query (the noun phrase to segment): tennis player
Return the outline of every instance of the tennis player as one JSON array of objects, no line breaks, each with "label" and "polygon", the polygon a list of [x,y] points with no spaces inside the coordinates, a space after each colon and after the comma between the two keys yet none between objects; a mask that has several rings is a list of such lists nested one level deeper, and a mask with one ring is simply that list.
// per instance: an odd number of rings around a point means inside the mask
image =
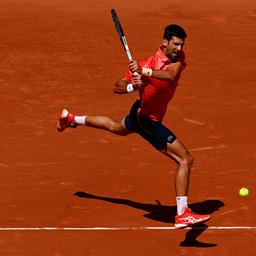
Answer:
[{"label": "tennis player", "polygon": [[[75,128],[79,125],[88,126],[107,130],[115,134],[122,135],[127,135],[133,133],[137,133],[151,144],[157,150],[176,162],[177,166],[175,177],[175,185],[177,208],[177,214],[175,217],[175,228],[182,228],[206,221],[210,219],[210,215],[201,215],[192,212],[188,205],[188,196],[189,182],[193,159],[187,149],[174,133],[163,124],[163,119],[167,109],[167,105],[173,97],[182,71],[185,67],[185,55],[183,49],[186,37],[187,37],[185,30],[180,26],[172,23],[165,28],[162,43],[156,52],[151,56],[141,61],[132,60],[129,64],[129,70],[125,73],[123,77],[117,80],[114,87],[114,92],[119,94],[130,93],[135,91],[139,91],[139,98],[132,106],[129,113],[120,121],[118,122],[107,116],[98,116],[74,115],[66,109],[63,110],[57,126],[58,131],[63,132],[67,127]],[[137,76],[132,76],[135,72],[137,72]]]}]

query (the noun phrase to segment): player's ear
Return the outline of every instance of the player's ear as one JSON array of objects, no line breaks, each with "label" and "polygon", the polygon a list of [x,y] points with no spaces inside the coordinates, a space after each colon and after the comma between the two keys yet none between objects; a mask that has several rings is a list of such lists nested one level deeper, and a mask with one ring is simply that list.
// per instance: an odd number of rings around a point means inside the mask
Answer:
[{"label": "player's ear", "polygon": [[166,47],[168,46],[169,41],[166,39],[164,39],[163,42],[163,46]]}]

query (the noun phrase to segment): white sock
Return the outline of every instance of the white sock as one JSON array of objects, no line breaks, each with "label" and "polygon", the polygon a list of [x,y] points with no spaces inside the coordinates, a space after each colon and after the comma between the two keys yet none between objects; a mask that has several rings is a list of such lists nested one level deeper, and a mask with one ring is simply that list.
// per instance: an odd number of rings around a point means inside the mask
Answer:
[{"label": "white sock", "polygon": [[189,198],[186,196],[178,196],[177,198],[176,196],[177,209],[177,213],[178,215],[182,215],[184,212],[185,208],[189,207],[188,206],[187,199]]},{"label": "white sock", "polygon": [[85,125],[86,116],[75,116],[74,118],[75,122],[79,125]]}]

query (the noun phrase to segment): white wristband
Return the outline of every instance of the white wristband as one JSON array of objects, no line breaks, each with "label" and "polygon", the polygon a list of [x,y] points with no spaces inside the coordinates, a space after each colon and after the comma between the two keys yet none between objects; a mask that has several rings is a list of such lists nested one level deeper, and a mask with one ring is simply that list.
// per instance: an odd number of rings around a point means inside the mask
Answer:
[{"label": "white wristband", "polygon": [[127,92],[130,93],[134,91],[133,85],[130,83],[128,84],[127,85]]},{"label": "white wristband", "polygon": [[146,76],[152,76],[153,70],[149,68],[146,68],[142,67],[142,74]]}]

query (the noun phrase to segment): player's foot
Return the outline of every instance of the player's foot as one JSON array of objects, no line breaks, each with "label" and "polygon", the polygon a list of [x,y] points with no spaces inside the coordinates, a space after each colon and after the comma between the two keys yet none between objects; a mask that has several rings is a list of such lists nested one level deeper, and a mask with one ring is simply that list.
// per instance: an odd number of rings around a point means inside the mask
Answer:
[{"label": "player's foot", "polygon": [[77,126],[76,121],[75,123],[74,116],[75,118],[74,114],[70,113],[67,109],[63,109],[62,113],[58,121],[57,128],[57,129],[59,132],[63,132],[67,127],[76,128]]},{"label": "player's foot", "polygon": [[205,222],[210,219],[210,215],[201,215],[193,213],[190,208],[186,208],[183,214],[181,215],[176,215],[175,218],[175,228],[184,228],[188,226],[191,226],[196,224]]}]

